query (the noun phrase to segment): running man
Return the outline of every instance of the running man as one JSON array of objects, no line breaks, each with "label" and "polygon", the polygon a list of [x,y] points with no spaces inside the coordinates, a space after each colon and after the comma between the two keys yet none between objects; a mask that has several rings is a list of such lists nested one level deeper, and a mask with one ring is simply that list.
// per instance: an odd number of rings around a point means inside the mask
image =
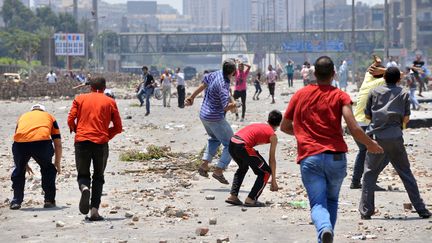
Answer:
[{"label": "running man", "polygon": [[[107,163],[109,152],[108,142],[118,134],[122,132],[122,123],[115,100],[105,95],[104,91],[106,87],[106,81],[103,77],[98,77],[93,80],[90,80],[91,92],[77,96],[73,102],[68,118],[68,124],[71,133],[75,131],[75,156],[76,166],[78,174],[77,179],[79,188],[81,192],[81,197],[79,205],[79,209],[81,213],[86,215],[91,210],[89,221],[99,221],[105,219],[100,215],[98,210],[101,202],[104,181],[104,173]],[[93,175],[91,178],[90,167],[93,163]],[[112,121],[113,126],[109,127]],[[91,194],[91,204],[89,202]]]},{"label": "running man", "polygon": [[315,75],[318,84],[310,84],[296,92],[290,100],[281,125],[281,131],[296,137],[298,153],[297,162],[300,166],[302,180],[308,195],[311,211],[311,217],[317,231],[318,242],[328,243],[333,242],[333,238],[337,215],[339,195],[340,189],[346,173],[347,166],[346,153],[348,149],[343,137],[341,121],[343,116],[351,133],[356,140],[366,145],[369,152],[374,153],[383,153],[382,148],[368,136],[364,132],[357,124],[352,112],[350,96],[341,90],[331,86],[332,81],[335,74],[333,61],[328,56],[322,56],[316,60],[315,69]]},{"label": "running man", "polygon": [[268,70],[266,74],[266,78],[270,95],[272,96],[272,100],[271,104],[274,104],[275,102],[274,96],[275,90],[275,83],[277,78],[277,74],[275,70],[273,70],[273,68],[271,64],[268,66]]},{"label": "running man", "polygon": [[[236,101],[239,97],[241,99],[242,107],[242,116],[240,121],[243,122],[245,117],[246,108],[246,104],[247,84],[247,79],[251,66],[247,64],[241,63],[238,66],[238,70],[236,71],[235,80],[235,84],[233,97]],[[236,118],[237,120],[239,116],[237,112],[236,111]],[[248,69],[244,70],[244,66],[248,67],[246,68]]]},{"label": "running man", "polygon": [[146,107],[146,111],[145,116],[148,116],[150,113],[150,99],[154,91],[156,85],[153,77],[148,71],[148,67],[143,65],[142,70],[143,74],[142,76],[142,80],[143,80],[137,88],[137,96],[140,102],[140,108],[144,103],[144,98],[145,96]]}]

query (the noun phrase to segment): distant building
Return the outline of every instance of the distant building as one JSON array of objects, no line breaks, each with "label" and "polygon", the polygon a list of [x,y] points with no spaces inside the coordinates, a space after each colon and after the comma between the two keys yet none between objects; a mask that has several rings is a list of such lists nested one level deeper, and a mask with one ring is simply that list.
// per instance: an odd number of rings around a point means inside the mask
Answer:
[{"label": "distant building", "polygon": [[227,30],[230,24],[230,14],[231,4],[235,3],[230,1],[230,0],[183,0],[183,11],[184,15],[190,16],[192,23],[192,29],[196,31],[204,31]]},{"label": "distant building", "polygon": [[174,15],[179,15],[179,14],[178,10],[171,6],[172,5],[166,4],[158,4],[157,7],[157,14],[161,14]]},{"label": "distant building", "polygon": [[128,14],[139,15],[153,15],[157,13],[157,2],[155,1],[128,1],[127,4],[127,12]]},{"label": "distant building", "polygon": [[425,51],[427,49],[432,45],[432,1],[422,0],[389,0],[390,22],[390,40],[392,44],[392,47],[405,48],[412,51],[418,49]]}]

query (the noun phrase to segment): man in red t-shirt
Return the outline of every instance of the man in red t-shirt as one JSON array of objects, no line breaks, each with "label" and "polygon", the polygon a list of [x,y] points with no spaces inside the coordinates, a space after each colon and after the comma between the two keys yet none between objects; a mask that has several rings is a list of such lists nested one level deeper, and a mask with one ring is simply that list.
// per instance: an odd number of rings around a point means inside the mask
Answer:
[{"label": "man in red t-shirt", "polygon": [[[270,190],[273,191],[277,191],[278,187],[276,181],[276,163],[275,154],[277,143],[277,137],[275,132],[279,126],[282,119],[282,115],[280,111],[274,110],[269,113],[267,124],[262,123],[249,125],[237,132],[231,139],[229,146],[229,151],[231,156],[239,166],[234,176],[231,192],[231,194],[225,202],[235,205],[242,205],[252,207],[262,207],[266,205],[258,200],[258,198],[261,194],[271,175],[272,180]],[[257,176],[257,178],[251,191],[245,200],[244,204],[239,200],[238,195],[240,188],[249,167],[250,167]],[[270,153],[269,158],[270,168],[267,164],[265,160],[254,147],[263,144],[270,144]]]},{"label": "man in red t-shirt", "polygon": [[317,84],[311,84],[299,90],[292,97],[282,120],[281,131],[296,137],[298,154],[297,161],[300,165],[302,180],[307,192],[311,209],[311,216],[317,230],[319,242],[333,242],[333,234],[337,216],[338,200],[340,188],[346,173],[347,164],[346,159],[347,146],[344,141],[341,121],[342,115],[351,133],[356,140],[364,144],[370,153],[383,153],[382,149],[376,142],[369,138],[357,124],[352,112],[350,95],[331,85],[334,74],[334,63],[329,57],[323,56],[316,60],[314,73],[317,79]]},{"label": "man in red t-shirt", "polygon": [[[81,195],[79,207],[81,213],[88,214],[91,207],[90,221],[98,221],[103,220],[98,211],[102,194],[104,181],[104,171],[106,167],[109,151],[108,142],[118,134],[122,132],[122,124],[118,109],[115,100],[105,95],[106,81],[104,78],[100,77],[90,81],[91,91],[90,93],[77,96],[74,100],[68,118],[68,125],[71,132],[75,132],[75,154],[76,166],[78,174],[77,179]],[[93,175],[91,180],[90,165],[93,164]],[[91,201],[90,198],[90,189],[91,187]],[[111,122],[114,124],[110,127]]]}]

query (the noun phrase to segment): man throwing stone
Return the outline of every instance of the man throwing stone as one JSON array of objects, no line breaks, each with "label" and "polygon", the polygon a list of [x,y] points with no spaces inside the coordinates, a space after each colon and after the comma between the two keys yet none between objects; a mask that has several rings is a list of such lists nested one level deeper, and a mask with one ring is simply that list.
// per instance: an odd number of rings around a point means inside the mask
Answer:
[{"label": "man throwing stone", "polygon": [[234,78],[236,73],[236,65],[234,60],[229,59],[224,62],[221,70],[210,73],[204,77],[203,81],[199,87],[194,91],[192,95],[186,98],[185,104],[189,106],[193,104],[195,97],[205,89],[205,94],[200,113],[200,118],[209,137],[207,145],[202,158],[203,162],[200,166],[198,171],[201,176],[208,177],[209,165],[216,154],[220,145],[224,147],[219,161],[213,174],[211,176],[223,184],[229,184],[222,172],[227,168],[231,160],[231,157],[228,150],[230,140],[233,134],[232,128],[225,118],[225,112],[236,109],[236,104],[230,95],[230,80]]}]

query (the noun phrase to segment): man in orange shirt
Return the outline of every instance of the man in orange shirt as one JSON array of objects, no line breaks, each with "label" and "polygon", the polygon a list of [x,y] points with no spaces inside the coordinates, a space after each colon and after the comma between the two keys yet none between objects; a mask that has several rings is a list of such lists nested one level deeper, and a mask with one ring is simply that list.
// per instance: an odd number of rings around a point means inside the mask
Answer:
[{"label": "man in orange shirt", "polygon": [[[88,214],[91,205],[91,211],[89,220],[94,221],[103,220],[98,211],[101,200],[104,181],[104,172],[107,162],[109,151],[108,142],[116,135],[122,132],[122,123],[115,100],[103,94],[106,87],[106,82],[104,78],[99,77],[90,81],[91,91],[90,93],[77,96],[73,102],[68,118],[68,125],[71,132],[75,132],[75,157],[78,174],[77,178],[81,196],[79,207],[81,213]],[[93,176],[91,182],[90,166],[93,161]],[[91,204],[90,203],[90,190],[89,190],[91,183]],[[111,122],[113,122],[113,127],[109,127]]]},{"label": "man in orange shirt", "polygon": [[[12,149],[15,167],[11,177],[14,196],[9,208],[15,210],[20,209],[24,196],[25,178],[25,174],[30,158],[33,158],[39,165],[42,178],[42,185],[45,199],[44,208],[52,208],[56,206],[55,201],[56,189],[55,184],[56,174],[61,172],[60,163],[62,152],[62,148],[60,132],[56,119],[52,115],[45,111],[45,106],[39,104],[32,106],[31,111],[24,114],[18,119]],[[53,166],[52,162],[52,157],[55,153],[55,162]]]}]

